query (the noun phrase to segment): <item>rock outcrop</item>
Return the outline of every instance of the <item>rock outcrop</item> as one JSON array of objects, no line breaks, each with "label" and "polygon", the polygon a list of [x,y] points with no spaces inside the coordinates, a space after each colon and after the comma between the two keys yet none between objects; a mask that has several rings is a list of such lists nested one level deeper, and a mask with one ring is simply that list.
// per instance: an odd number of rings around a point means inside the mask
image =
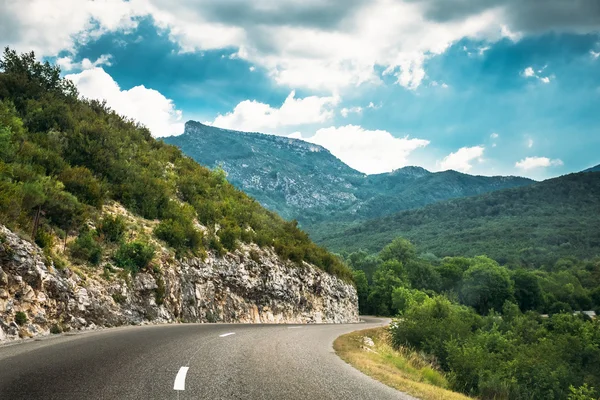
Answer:
[{"label": "rock outcrop", "polygon": [[196,258],[176,260],[165,254],[161,258],[159,267],[132,276],[122,270],[102,271],[89,267],[57,269],[38,246],[22,239],[5,227],[0,225],[0,342],[15,339],[79,329],[90,329],[132,324],[190,322],[297,323],[349,323],[358,321],[357,295],[353,286],[308,264],[300,266],[280,260],[275,253],[254,246],[244,245],[238,250],[222,257],[209,253],[204,259]]}]

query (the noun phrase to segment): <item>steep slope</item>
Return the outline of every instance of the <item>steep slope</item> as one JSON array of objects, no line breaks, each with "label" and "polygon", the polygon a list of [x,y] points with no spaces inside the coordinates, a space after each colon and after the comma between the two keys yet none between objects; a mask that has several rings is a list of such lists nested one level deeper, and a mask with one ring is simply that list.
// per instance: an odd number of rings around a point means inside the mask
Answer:
[{"label": "steep slope", "polygon": [[598,165],[597,165],[593,167],[587,169],[581,172],[600,172],[600,164]]},{"label": "steep slope", "polygon": [[582,258],[600,256],[600,174],[578,173],[555,178],[526,187],[509,189],[467,198],[457,199],[441,202],[417,209],[401,212],[389,217],[371,220],[340,233],[336,233],[324,238],[322,242],[331,249],[353,251],[361,248],[371,251],[378,251],[395,238],[401,236],[411,240],[423,252],[432,252],[438,256],[472,256],[485,254],[501,262],[519,259],[526,261],[528,257],[552,259],[571,256]]},{"label": "steep slope", "polygon": [[180,147],[185,153],[196,161],[211,168],[220,166],[226,173],[229,181],[255,198],[266,207],[289,219],[296,218],[300,211],[314,208],[334,210],[347,208],[358,200],[355,195],[359,186],[365,180],[365,175],[348,167],[323,147],[299,140],[277,136],[224,130],[189,121],[185,127],[185,133],[179,136],[163,138],[165,142]]},{"label": "steep slope", "polygon": [[[0,61],[0,269],[0,334],[25,336],[48,331],[50,322],[72,328],[78,317],[102,326],[153,320],[173,321],[177,318],[195,321],[221,320],[340,321],[356,313],[356,300],[351,271],[337,258],[312,242],[294,223],[285,221],[228,183],[222,171],[210,171],[186,157],[176,148],[153,139],[147,129],[121,117],[100,102],[80,100],[73,83],[61,78],[58,67],[36,62],[33,54],[18,55],[7,49]],[[319,315],[319,299],[329,279],[344,289],[324,301],[351,308],[341,317]],[[130,285],[140,279],[144,280],[134,291],[143,293],[132,294]],[[95,307],[88,309],[91,293],[97,294]]]},{"label": "steep slope", "polygon": [[250,194],[265,206],[290,219],[296,218],[313,237],[319,237],[323,231],[330,229],[331,222],[342,225],[359,220],[377,217],[451,198],[474,195],[500,189],[532,184],[532,180],[515,177],[492,177],[472,176],[452,171],[433,173],[418,167],[405,167],[389,173],[366,176],[350,168],[322,147],[300,140],[262,134],[225,130],[190,121],[186,125],[185,133],[179,136],[164,138],[165,142],[180,147],[183,152],[202,164],[211,167],[221,166],[227,173],[229,180],[239,188]]}]

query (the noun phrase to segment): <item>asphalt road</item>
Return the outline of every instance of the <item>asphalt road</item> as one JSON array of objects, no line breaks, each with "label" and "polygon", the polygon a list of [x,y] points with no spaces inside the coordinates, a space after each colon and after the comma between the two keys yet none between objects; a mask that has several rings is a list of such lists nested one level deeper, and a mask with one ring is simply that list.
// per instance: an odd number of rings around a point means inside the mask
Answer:
[{"label": "asphalt road", "polygon": [[356,399],[411,399],[406,396],[364,375],[339,359],[332,350],[332,342],[339,335],[359,329],[365,329],[385,324],[387,320],[364,317],[365,323],[342,325],[257,325],[235,324],[184,324],[118,328],[68,336],[64,335],[0,347],[0,399],[112,399]]}]

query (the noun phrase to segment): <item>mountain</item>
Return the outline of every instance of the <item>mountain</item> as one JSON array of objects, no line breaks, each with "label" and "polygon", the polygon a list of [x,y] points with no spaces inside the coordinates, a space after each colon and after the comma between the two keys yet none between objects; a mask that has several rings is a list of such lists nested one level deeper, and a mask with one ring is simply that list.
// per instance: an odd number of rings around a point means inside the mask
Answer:
[{"label": "mountain", "polygon": [[600,164],[598,165],[597,165],[593,167],[587,169],[581,172],[600,172]]},{"label": "mountain", "polygon": [[321,242],[334,251],[354,251],[360,248],[373,252],[380,250],[396,237],[403,237],[412,241],[421,252],[431,252],[438,256],[472,256],[485,254],[503,263],[519,259],[526,262],[528,258],[539,260],[547,260],[571,256],[589,259],[600,254],[600,174],[578,173],[552,179],[524,187],[508,189],[471,197],[438,202],[422,208],[400,212],[388,217],[370,220],[341,232],[334,232],[323,237]]},{"label": "mountain", "polygon": [[222,171],[203,168],[176,148],[154,139],[148,130],[110,110],[104,103],[80,99],[72,82],[60,77],[60,68],[36,62],[33,53],[20,56],[6,48],[0,68],[0,341],[76,329],[157,322],[358,322],[357,298],[352,273],[337,257],[312,242],[296,223],[286,221],[229,183]]},{"label": "mountain", "polygon": [[529,179],[516,177],[493,177],[473,176],[453,171],[433,173],[419,167],[405,167],[389,173],[366,175],[349,167],[324,148],[301,140],[278,136],[220,129],[189,120],[182,135],[164,138],[165,142],[179,147],[186,154],[201,164],[211,167],[219,166],[225,171],[230,182],[255,198],[263,205],[289,219],[297,219],[314,238],[320,237],[322,231],[330,229],[329,223],[345,226],[355,221],[384,216],[398,211],[419,207],[442,200],[473,195],[506,188],[528,185],[535,182]]},{"label": "mountain", "polygon": [[344,164],[323,147],[303,141],[279,136],[225,130],[190,121],[186,125],[184,135],[163,138],[165,142],[179,147],[189,156],[201,164],[211,167],[221,167],[227,174],[228,180],[236,186],[255,198],[266,207],[289,219],[296,218],[303,210],[318,209],[337,210],[346,209],[358,201],[356,194],[366,176]]}]

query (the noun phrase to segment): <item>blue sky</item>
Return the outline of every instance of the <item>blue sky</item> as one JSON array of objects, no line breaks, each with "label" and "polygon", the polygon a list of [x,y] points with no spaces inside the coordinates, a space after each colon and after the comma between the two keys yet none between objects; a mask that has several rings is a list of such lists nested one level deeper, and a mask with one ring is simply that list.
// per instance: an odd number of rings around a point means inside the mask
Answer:
[{"label": "blue sky", "polygon": [[69,13],[40,0],[31,0],[25,3],[10,0],[0,7],[0,42],[21,51],[34,50],[41,56],[59,64],[86,97],[103,98],[118,112],[141,121],[158,137],[182,133],[184,122],[191,119],[226,128],[289,135],[321,144],[349,165],[367,173],[384,172],[407,165],[418,165],[433,170],[455,169],[473,174],[494,175],[521,175],[541,179],[576,171],[600,163],[600,12],[592,0],[534,2],[489,0],[476,3],[441,0],[359,0],[333,1],[291,0],[246,2],[239,0],[182,0],[175,5],[165,0],[129,0],[72,1]]}]

